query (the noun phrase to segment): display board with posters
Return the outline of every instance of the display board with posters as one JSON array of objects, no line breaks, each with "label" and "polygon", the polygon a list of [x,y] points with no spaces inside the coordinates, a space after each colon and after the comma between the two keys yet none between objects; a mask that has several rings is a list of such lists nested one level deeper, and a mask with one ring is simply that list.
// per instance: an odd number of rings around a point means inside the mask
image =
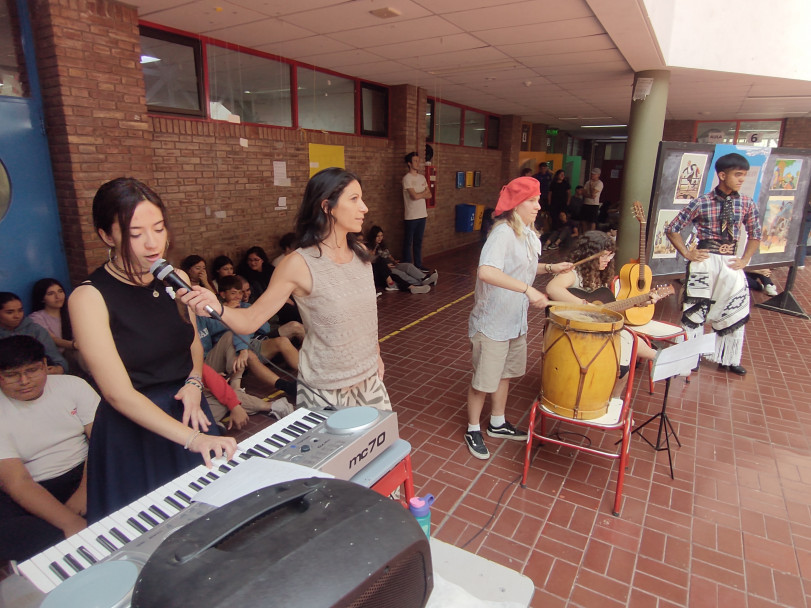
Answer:
[{"label": "display board with posters", "polygon": [[[654,185],[648,216],[647,255],[652,274],[657,277],[674,276],[684,274],[686,261],[672,246],[665,233],[666,226],[692,199],[715,188],[718,182],[714,167],[716,159],[731,152],[741,153],[750,161],[750,170],[741,192],[751,197],[757,202],[763,233],[761,244],[749,265],[754,268],[763,268],[793,263],[811,180],[811,150],[670,142],[660,142]],[[681,234],[688,247],[696,240],[694,230],[688,225]],[[745,240],[739,243],[739,251],[743,251]]]}]

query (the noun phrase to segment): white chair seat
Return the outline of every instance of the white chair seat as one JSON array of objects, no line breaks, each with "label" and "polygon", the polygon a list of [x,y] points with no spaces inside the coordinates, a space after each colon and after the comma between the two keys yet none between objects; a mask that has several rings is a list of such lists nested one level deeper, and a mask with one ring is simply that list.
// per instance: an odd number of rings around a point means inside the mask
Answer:
[{"label": "white chair seat", "polygon": [[[603,416],[586,421],[589,425],[606,427],[610,428],[615,426],[619,423],[622,412],[623,400],[615,397],[610,399],[607,411]],[[541,402],[540,407],[546,412],[551,415],[565,418],[558,413],[548,408]],[[579,422],[575,419],[572,419],[573,422]]]}]

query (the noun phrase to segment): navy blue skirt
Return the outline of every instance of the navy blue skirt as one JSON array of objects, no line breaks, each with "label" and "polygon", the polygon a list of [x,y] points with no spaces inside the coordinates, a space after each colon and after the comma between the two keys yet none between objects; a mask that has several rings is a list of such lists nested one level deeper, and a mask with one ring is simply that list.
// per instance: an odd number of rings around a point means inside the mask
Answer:
[{"label": "navy blue skirt", "polygon": [[[140,426],[113,408],[106,400],[102,399],[98,407],[94,420],[88,454],[88,487],[87,522],[92,523],[123,507],[203,463],[201,455],[184,449],[182,445],[170,441]],[[174,398],[180,386],[175,382],[149,387],[139,391],[164,411],[178,421],[182,420],[183,404]],[[201,406],[205,414],[212,423],[207,434],[220,435],[206,400],[202,396]]]}]

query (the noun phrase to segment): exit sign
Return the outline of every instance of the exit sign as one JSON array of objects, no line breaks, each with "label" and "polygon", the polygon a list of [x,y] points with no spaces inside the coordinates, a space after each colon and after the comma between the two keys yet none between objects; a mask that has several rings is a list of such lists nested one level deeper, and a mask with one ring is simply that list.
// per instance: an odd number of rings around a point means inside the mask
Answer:
[{"label": "exit sign", "polygon": [[549,135],[554,136],[558,135],[559,130],[557,129],[549,128],[551,129],[547,129],[546,132]]}]

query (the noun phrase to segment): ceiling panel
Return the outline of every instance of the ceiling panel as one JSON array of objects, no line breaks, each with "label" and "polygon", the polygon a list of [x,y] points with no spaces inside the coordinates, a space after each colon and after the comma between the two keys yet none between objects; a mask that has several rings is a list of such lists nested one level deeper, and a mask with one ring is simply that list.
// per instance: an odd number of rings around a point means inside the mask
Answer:
[{"label": "ceiling panel", "polygon": [[310,36],[310,37],[280,42],[275,42],[264,45],[260,45],[255,48],[261,51],[303,61],[307,57],[318,54],[344,51],[352,48],[350,46],[335,40],[322,36]]},{"label": "ceiling panel", "polygon": [[[315,10],[299,12],[285,16],[285,20],[295,25],[324,34],[375,26],[379,26],[382,20],[369,12],[373,10],[383,8],[380,2],[373,0],[353,0],[349,2],[339,2],[334,5]],[[431,12],[408,0],[397,0],[396,7],[403,15],[394,19],[405,21],[411,19],[428,16]]]},{"label": "ceiling panel", "polygon": [[420,18],[406,20],[400,19],[378,20],[379,24],[370,27],[341,31],[336,31],[331,34],[332,38],[345,42],[352,45],[367,48],[433,38],[464,33],[460,28],[437,16],[428,16]]},{"label": "ceiling panel", "polygon": [[481,29],[503,28],[521,26],[528,24],[540,24],[539,33],[547,28],[547,22],[593,16],[583,0],[570,0],[552,3],[545,0],[529,0],[527,1],[498,6],[490,6],[483,8],[467,10],[461,12],[449,13],[444,15],[450,22],[467,31],[475,32]]},{"label": "ceiling panel", "polygon": [[210,30],[207,35],[213,38],[220,39],[227,38],[233,40],[238,40],[240,46],[257,49],[269,44],[310,37],[314,34],[309,31],[290,24],[275,18],[268,17],[263,19],[227,28]]},{"label": "ceiling panel", "polygon": [[417,40],[382,46],[376,46],[368,49],[384,58],[397,59],[430,56],[440,53],[485,47],[481,41],[469,34],[458,34]]},{"label": "ceiling panel", "polygon": [[604,30],[596,20],[590,17],[582,18],[569,20],[563,23],[557,23],[555,27],[541,27],[537,24],[512,26],[490,29],[476,30],[475,35],[490,44],[497,45],[506,45],[537,41],[559,41],[606,34]]}]

